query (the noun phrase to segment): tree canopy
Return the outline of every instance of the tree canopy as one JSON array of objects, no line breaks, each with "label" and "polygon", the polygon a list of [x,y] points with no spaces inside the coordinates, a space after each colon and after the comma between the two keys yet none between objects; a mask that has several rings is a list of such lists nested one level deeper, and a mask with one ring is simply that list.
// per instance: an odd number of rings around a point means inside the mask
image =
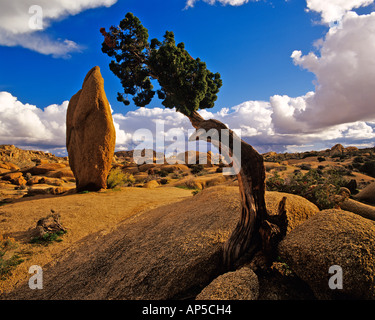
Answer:
[{"label": "tree canopy", "polygon": [[[131,13],[127,13],[125,17],[117,27],[111,26],[108,33],[103,27],[100,31],[105,38],[101,51],[114,59],[110,63],[110,70],[120,79],[124,92],[118,94],[117,100],[127,105],[131,104],[127,97],[131,95],[136,106],[143,107],[149,104],[156,94],[166,108],[173,108],[187,116],[200,109],[212,108],[217,99],[217,95],[222,84],[221,75],[208,70],[206,64],[198,58],[194,60],[186,50],[183,42],[176,45],[174,33],[169,31],[165,33],[163,41],[156,39],[149,40],[148,30],[142,24],[140,20]],[[157,80],[160,89],[155,90],[151,80]]]}]

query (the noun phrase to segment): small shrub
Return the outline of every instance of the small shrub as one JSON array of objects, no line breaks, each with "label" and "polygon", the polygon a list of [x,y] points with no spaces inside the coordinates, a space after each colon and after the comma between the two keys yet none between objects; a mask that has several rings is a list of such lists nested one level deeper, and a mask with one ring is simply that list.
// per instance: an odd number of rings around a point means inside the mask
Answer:
[{"label": "small shrub", "polygon": [[169,180],[165,178],[161,179],[160,180],[160,184],[165,185],[169,183]]},{"label": "small shrub", "polygon": [[159,176],[165,178],[163,177],[167,177],[169,173],[165,170],[161,170],[159,173]]},{"label": "small shrub", "polygon": [[311,164],[303,164],[299,165],[299,168],[302,170],[311,170]]},{"label": "small shrub", "polygon": [[129,173],[124,173],[120,168],[116,168],[111,170],[108,176],[107,181],[107,186],[112,189],[118,186],[127,186],[131,185],[135,183],[135,179],[133,175]]},{"label": "small shrub", "polygon": [[210,173],[206,170],[203,170],[199,172],[195,175],[198,176],[203,176],[208,174]]},{"label": "small shrub", "polygon": [[367,161],[360,167],[360,171],[372,177],[375,177],[375,161]]},{"label": "small shrub", "polygon": [[309,157],[314,157],[318,155],[318,152],[312,151],[314,152],[307,152],[303,154],[302,159],[305,159]]},{"label": "small shrub", "polygon": [[358,156],[354,158],[353,161],[355,163],[364,163],[364,160],[362,156]]},{"label": "small shrub", "polygon": [[191,166],[191,173],[193,174],[197,174],[201,172],[204,168],[205,167],[201,164],[194,164],[192,165]]},{"label": "small shrub", "polygon": [[321,170],[310,169],[305,175],[300,172],[297,172],[284,179],[282,178],[276,173],[266,181],[267,190],[289,193],[299,195],[307,199],[317,205],[321,210],[334,208],[335,204],[335,197],[341,188],[347,185],[348,181],[344,179],[338,171],[332,170],[323,173]]},{"label": "small shrub", "polygon": [[173,178],[171,179],[181,179],[182,177],[183,176],[177,173],[173,173],[171,177]]},{"label": "small shrub", "polygon": [[49,245],[50,244],[54,242],[60,242],[63,240],[59,237],[66,233],[66,231],[59,231],[57,232],[51,233],[53,232],[46,232],[43,236],[31,238],[30,243],[35,244]]},{"label": "small shrub", "polygon": [[21,263],[24,261],[20,256],[19,253],[12,253],[11,251],[17,248],[17,244],[12,240],[14,239],[4,239],[0,234],[0,280],[5,280],[10,276],[12,275],[12,271]]},{"label": "small shrub", "polygon": [[322,162],[326,161],[326,158],[324,157],[319,157],[316,159],[320,162]]}]

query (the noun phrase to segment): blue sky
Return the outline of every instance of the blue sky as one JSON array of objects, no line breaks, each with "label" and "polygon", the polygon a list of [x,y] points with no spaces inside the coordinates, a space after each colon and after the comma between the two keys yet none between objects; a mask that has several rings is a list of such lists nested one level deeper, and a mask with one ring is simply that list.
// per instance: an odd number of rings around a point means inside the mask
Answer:
[{"label": "blue sky", "polygon": [[[336,142],[346,145],[374,146],[375,113],[371,111],[372,90],[366,91],[357,75],[364,74],[362,69],[374,71],[372,60],[366,67],[361,65],[371,53],[372,46],[365,52],[361,46],[372,40],[373,22],[373,1],[367,0],[350,1],[332,0],[323,5],[314,0],[296,0],[254,1],[238,0],[198,1],[188,8],[186,0],[81,0],[82,6],[77,9],[66,8],[56,0],[55,11],[60,13],[57,19],[50,17],[47,0],[39,1],[46,13],[44,29],[32,32],[22,29],[22,23],[31,16],[27,11],[31,2],[27,0],[20,0],[16,6],[7,1],[0,4],[0,15],[11,18],[12,27],[0,21],[0,142],[49,149],[63,150],[63,116],[69,99],[80,89],[86,73],[94,66],[100,66],[108,99],[112,107],[118,131],[118,149],[127,149],[130,135],[135,130],[134,123],[149,126],[155,118],[175,117],[169,110],[160,110],[161,103],[155,98],[148,108],[155,109],[146,114],[133,106],[125,107],[116,100],[117,92],[122,90],[119,80],[108,69],[110,59],[101,52],[102,37],[99,28],[118,24],[127,12],[133,12],[149,30],[150,38],[161,38],[166,30],[173,31],[178,42],[183,42],[193,57],[199,57],[206,62],[210,71],[221,73],[223,84],[216,105],[205,116],[213,116],[233,127],[242,129],[247,140],[262,151],[298,151],[327,147]],[[49,139],[43,140],[43,134],[35,129],[22,111],[24,107],[39,119]],[[347,56],[349,51],[360,60],[349,75],[339,74],[348,64]],[[365,92],[357,99],[344,96],[349,89],[357,85]],[[341,88],[337,93],[337,107],[329,95],[331,87]],[[190,124],[177,115],[176,126],[186,128]],[[370,73],[364,81],[373,87],[375,79]],[[57,47],[46,53],[42,47],[48,43]],[[71,45],[71,50],[63,47],[66,38]],[[353,42],[353,48],[343,46],[348,40]],[[369,17],[360,27],[361,17]],[[360,33],[358,28],[366,28],[368,32]],[[330,77],[337,71],[337,78]],[[32,111],[27,105],[36,106]],[[11,116],[11,108],[17,111]],[[355,115],[359,108],[364,111]],[[138,116],[137,121],[128,122]]]},{"label": "blue sky", "polygon": [[101,52],[102,35],[98,32],[100,28],[118,24],[127,12],[133,12],[149,30],[150,38],[162,38],[166,30],[174,31],[177,41],[186,43],[186,47],[193,57],[201,57],[212,71],[221,73],[224,83],[217,102],[217,107],[230,107],[251,99],[267,101],[272,94],[287,94],[291,96],[298,96],[313,89],[313,74],[294,66],[290,56],[297,47],[305,52],[312,50],[314,40],[323,36],[326,30],[325,26],[313,26],[312,21],[315,15],[304,12],[306,6],[302,0],[296,0],[288,2],[282,1],[272,4],[265,1],[247,4],[239,7],[217,5],[211,6],[206,3],[197,3],[194,8],[185,9],[185,1],[125,0],[118,2],[109,8],[99,8],[88,10],[54,23],[47,29],[48,33],[60,38],[73,40],[83,46],[82,53],[73,53],[69,59],[58,59],[20,48],[2,47],[0,53],[1,84],[3,89],[12,92],[21,100],[44,108],[51,104],[64,101],[74,94],[80,86],[84,76],[91,67],[99,65],[108,88],[107,95],[112,106],[116,111],[123,112],[123,107],[116,100],[116,91],[122,90],[119,81],[110,71],[108,67],[110,59]]}]

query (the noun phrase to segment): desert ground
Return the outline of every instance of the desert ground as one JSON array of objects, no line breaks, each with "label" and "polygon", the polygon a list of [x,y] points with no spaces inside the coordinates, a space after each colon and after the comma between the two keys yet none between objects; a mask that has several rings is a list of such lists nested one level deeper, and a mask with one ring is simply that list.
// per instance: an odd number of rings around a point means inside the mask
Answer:
[{"label": "desert ground", "polygon": [[[0,299],[196,299],[257,299],[312,299],[327,297],[298,273],[299,264],[293,260],[282,246],[283,257],[266,268],[261,257],[243,264],[238,271],[247,273],[237,278],[230,274],[232,287],[228,289],[220,263],[222,246],[238,222],[240,211],[238,184],[235,176],[224,177],[221,172],[223,164],[212,164],[213,154],[208,154],[208,164],[203,166],[176,164],[153,164],[137,165],[132,161],[131,152],[115,152],[108,188],[95,192],[76,192],[74,176],[69,167],[68,159],[39,151],[25,151],[9,145],[0,146]],[[375,226],[373,222],[374,196],[361,200],[356,196],[375,182],[365,164],[375,159],[375,152],[371,149],[359,150],[335,146],[330,150],[300,154],[264,154],[268,190],[266,194],[267,209],[271,213],[277,211],[277,206],[283,196],[287,196],[290,242],[299,229],[311,223],[320,224],[327,217],[335,218],[337,213],[346,210],[342,219],[358,226],[359,234],[369,234],[368,246],[359,250],[368,252],[366,263],[358,267],[368,270],[374,277],[373,251]],[[323,202],[314,203],[300,195],[283,192],[292,174],[306,174],[312,170],[334,171],[349,184],[339,188],[352,189],[346,199],[361,208],[333,203],[333,208],[319,207]],[[54,213],[66,232],[54,238],[38,237],[36,232],[38,221]],[[34,264],[43,268],[45,290],[30,290],[28,286],[29,268]],[[205,288],[215,279],[219,282],[217,291]],[[353,291],[346,294],[356,297],[373,298]],[[274,177],[282,179],[284,183],[279,189]],[[374,290],[373,280],[363,286]],[[333,232],[338,228],[327,226],[327,233]],[[368,213],[355,212],[365,207]],[[358,241],[356,232],[350,240]],[[353,247],[361,247],[356,243],[350,242]],[[337,199],[339,192],[330,196]]]}]

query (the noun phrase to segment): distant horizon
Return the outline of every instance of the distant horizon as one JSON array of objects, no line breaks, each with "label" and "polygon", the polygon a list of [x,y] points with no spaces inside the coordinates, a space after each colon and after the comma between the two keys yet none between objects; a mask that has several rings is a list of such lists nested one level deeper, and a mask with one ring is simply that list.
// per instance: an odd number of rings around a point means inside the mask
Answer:
[{"label": "distant horizon", "polygon": [[[344,148],[355,147],[359,150],[371,149],[375,148],[375,145],[370,147],[360,147],[353,145],[348,145],[336,144],[331,147],[318,150],[314,150],[314,149],[302,151],[294,152],[283,152],[269,151],[259,154],[263,155],[274,152],[278,154],[293,154],[302,153],[317,152],[321,152],[331,150],[337,145],[342,145]],[[60,158],[68,157],[68,153],[65,147],[65,152],[57,153],[49,152],[48,148],[44,150],[36,149],[31,146],[22,146],[11,144],[0,144],[0,148],[4,146],[13,146],[24,151],[38,152],[40,151],[51,154],[57,157],[62,157]],[[130,152],[135,150],[133,149],[129,149],[131,150],[125,149],[115,149],[115,153],[123,151]],[[190,150],[190,149],[185,151],[185,152],[194,151],[202,152],[203,151],[197,150]],[[218,150],[214,150],[213,154],[219,154]],[[207,152],[211,151],[212,150],[208,150]],[[155,151],[154,149],[151,150]],[[182,153],[177,153],[180,154]]]}]

